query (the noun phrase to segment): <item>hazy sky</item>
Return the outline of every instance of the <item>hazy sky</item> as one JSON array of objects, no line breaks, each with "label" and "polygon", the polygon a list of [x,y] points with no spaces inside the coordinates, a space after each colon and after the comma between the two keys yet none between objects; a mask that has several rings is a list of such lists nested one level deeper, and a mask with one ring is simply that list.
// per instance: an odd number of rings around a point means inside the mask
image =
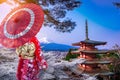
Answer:
[{"label": "hazy sky", "polygon": [[[108,42],[106,46],[104,47],[109,48],[110,48],[115,44],[119,44],[120,46],[120,9],[117,8],[111,3],[115,1],[120,2],[120,0],[82,0],[83,4],[78,8],[77,7],[74,11],[68,12],[67,17],[71,18],[72,20],[76,22],[77,25],[75,29],[70,33],[63,33],[57,32],[53,29],[48,27],[43,27],[37,35],[40,41],[40,38],[46,38],[51,41],[59,43],[68,44],[70,45],[75,42],[78,42],[85,39],[85,22],[86,18],[88,20],[89,32],[89,38],[92,40],[104,41]],[[7,7],[9,6],[4,6],[4,4],[0,5],[0,23],[2,20],[9,11],[11,9]]]}]

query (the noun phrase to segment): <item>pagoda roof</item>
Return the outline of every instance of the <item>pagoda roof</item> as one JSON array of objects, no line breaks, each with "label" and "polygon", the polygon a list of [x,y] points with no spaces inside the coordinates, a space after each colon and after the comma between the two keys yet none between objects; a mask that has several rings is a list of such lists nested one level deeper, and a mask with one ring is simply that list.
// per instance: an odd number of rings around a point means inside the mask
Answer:
[{"label": "pagoda roof", "polygon": [[92,54],[104,54],[110,51],[106,50],[92,50],[94,51],[88,50],[78,50],[76,51],[72,51],[72,53],[80,53],[80,52]]},{"label": "pagoda roof", "polygon": [[103,70],[99,69],[101,70],[92,70],[92,72],[90,72],[83,70],[85,71],[81,70],[83,74],[84,73],[92,76],[95,75],[99,75],[103,76],[114,75],[114,73],[109,71]]},{"label": "pagoda roof", "polygon": [[105,54],[104,53],[110,52],[107,50],[98,50],[92,51],[84,50],[80,52],[88,53],[92,53],[96,54],[97,52],[97,54],[101,53]]},{"label": "pagoda roof", "polygon": [[90,61],[86,61],[80,64],[110,64],[111,62],[112,61],[108,61],[98,60],[94,60]]},{"label": "pagoda roof", "polygon": [[76,43],[71,44],[74,46],[80,46],[82,44],[87,44],[100,45],[104,45],[108,42],[97,41],[91,40],[83,40],[85,41],[81,41]]}]

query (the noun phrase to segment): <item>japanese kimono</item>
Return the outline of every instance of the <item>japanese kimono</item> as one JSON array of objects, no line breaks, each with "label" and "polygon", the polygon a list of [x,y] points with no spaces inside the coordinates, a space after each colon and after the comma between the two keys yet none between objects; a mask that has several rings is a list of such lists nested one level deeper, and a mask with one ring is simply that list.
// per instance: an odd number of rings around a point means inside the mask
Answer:
[{"label": "japanese kimono", "polygon": [[40,69],[46,69],[47,67],[47,63],[43,58],[41,54],[40,46],[39,42],[36,37],[33,37],[30,41],[26,43],[22,46],[21,46],[16,49],[16,53],[18,54],[20,59],[19,60],[18,68],[17,73],[17,80],[39,80],[39,75],[38,77]]}]

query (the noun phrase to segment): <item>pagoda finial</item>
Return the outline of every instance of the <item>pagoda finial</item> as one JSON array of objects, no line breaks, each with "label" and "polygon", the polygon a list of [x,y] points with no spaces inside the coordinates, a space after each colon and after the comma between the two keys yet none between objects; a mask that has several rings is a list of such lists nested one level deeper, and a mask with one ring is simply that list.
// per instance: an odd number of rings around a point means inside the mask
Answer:
[{"label": "pagoda finial", "polygon": [[85,24],[85,26],[86,30],[85,28],[86,34],[86,40],[89,40],[88,35],[88,23],[86,19]]}]

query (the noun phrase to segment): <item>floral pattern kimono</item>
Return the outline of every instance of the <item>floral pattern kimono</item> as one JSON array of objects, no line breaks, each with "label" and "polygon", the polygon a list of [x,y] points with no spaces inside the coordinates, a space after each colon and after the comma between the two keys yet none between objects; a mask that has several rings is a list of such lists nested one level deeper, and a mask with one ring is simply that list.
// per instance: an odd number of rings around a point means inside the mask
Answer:
[{"label": "floral pattern kimono", "polygon": [[17,80],[39,80],[38,76],[39,74],[40,69],[45,69],[47,68],[47,64],[45,60],[44,60],[42,55],[41,54],[40,46],[39,42],[36,37],[33,37],[30,41],[26,43],[22,46],[21,46],[16,49],[16,53],[18,54],[20,59],[19,60],[18,68],[17,73]]}]

